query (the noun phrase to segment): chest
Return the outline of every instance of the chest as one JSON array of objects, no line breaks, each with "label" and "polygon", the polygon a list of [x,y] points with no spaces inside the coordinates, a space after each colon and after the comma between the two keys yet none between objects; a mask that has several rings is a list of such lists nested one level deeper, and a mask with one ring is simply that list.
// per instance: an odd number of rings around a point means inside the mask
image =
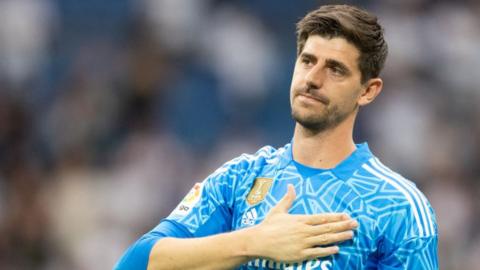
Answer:
[{"label": "chest", "polygon": [[340,253],[334,256],[319,259],[296,264],[287,264],[260,259],[253,260],[238,269],[318,269],[322,270],[333,269],[365,269],[376,250],[375,221],[368,212],[368,208],[360,196],[343,181],[337,178],[333,174],[325,173],[325,174],[307,178],[292,174],[287,177],[283,175],[267,177],[256,177],[251,181],[250,188],[236,201],[232,223],[232,229],[236,230],[256,225],[262,222],[272,207],[276,205],[285,194],[288,184],[293,184],[296,192],[296,198],[289,211],[290,214],[315,214],[335,212],[346,213],[356,219],[360,225],[355,234],[354,239],[340,244]]}]

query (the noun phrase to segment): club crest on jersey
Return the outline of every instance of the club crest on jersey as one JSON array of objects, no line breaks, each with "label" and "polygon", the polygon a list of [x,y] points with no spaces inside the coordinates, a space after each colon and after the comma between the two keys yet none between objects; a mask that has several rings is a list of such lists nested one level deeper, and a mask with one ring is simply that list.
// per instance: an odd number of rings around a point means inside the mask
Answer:
[{"label": "club crest on jersey", "polygon": [[247,200],[248,204],[253,205],[258,203],[264,200],[271,186],[272,186],[273,180],[272,178],[256,178],[255,180],[252,188],[247,196]]}]

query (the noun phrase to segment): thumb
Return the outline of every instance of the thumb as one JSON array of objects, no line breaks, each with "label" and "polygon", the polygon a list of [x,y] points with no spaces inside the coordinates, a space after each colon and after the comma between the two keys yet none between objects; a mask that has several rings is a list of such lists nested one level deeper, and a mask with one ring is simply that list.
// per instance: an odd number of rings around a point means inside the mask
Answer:
[{"label": "thumb", "polygon": [[272,208],[271,212],[284,212],[284,213],[288,212],[288,211],[296,197],[296,195],[294,187],[292,184],[288,184],[287,189],[287,191],[283,198],[280,200],[274,208]]}]

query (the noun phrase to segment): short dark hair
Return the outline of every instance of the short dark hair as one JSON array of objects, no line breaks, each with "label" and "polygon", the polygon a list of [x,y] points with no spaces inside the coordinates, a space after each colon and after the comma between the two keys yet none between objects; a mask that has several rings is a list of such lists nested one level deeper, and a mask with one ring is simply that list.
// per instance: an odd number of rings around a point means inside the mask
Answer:
[{"label": "short dark hair", "polygon": [[329,38],[340,37],[344,38],[355,46],[359,50],[360,54],[358,61],[362,84],[372,78],[378,77],[384,65],[388,52],[388,47],[384,37],[384,31],[376,16],[366,11],[356,7],[347,5],[324,5],[317,9],[310,12],[297,23],[297,56],[300,55],[309,36],[314,35],[318,35]]}]

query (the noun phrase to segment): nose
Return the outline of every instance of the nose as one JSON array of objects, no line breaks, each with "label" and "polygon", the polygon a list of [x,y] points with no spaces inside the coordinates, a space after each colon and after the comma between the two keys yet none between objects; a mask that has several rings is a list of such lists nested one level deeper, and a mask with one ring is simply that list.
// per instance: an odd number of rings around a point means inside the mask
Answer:
[{"label": "nose", "polygon": [[306,82],[308,86],[314,89],[318,89],[321,88],[324,82],[325,76],[325,72],[323,68],[319,65],[317,65],[310,69],[307,73],[305,77]]}]

